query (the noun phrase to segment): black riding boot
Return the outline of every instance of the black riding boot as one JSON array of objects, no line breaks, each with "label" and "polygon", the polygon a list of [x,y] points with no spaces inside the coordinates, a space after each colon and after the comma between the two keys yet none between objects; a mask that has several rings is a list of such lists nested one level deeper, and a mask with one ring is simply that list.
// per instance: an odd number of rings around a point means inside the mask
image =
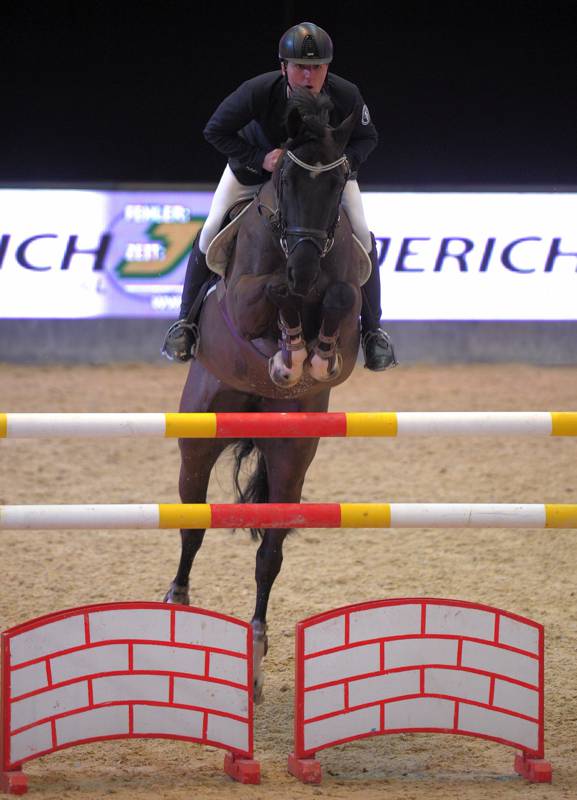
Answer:
[{"label": "black riding boot", "polygon": [[365,367],[373,371],[382,371],[397,365],[393,347],[389,334],[380,327],[381,313],[380,300],[381,296],[380,275],[375,238],[371,232],[372,247],[369,253],[372,265],[371,275],[362,288],[361,328],[362,344],[365,360]]},{"label": "black riding boot", "polygon": [[211,274],[206,263],[206,256],[200,249],[199,243],[200,237],[200,231],[195,238],[187,266],[181,301],[179,320],[172,325],[167,332],[161,353],[171,360],[185,362],[195,357],[198,347],[198,327],[195,320],[189,317],[196,316],[198,309],[192,313],[198,293],[208,280]]}]

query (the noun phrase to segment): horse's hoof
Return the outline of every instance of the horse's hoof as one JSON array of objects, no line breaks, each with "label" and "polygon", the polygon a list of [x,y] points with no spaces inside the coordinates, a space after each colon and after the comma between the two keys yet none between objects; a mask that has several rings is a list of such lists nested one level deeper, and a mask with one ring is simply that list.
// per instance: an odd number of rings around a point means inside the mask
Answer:
[{"label": "horse's hoof", "polygon": [[263,689],[264,687],[264,673],[260,672],[253,680],[253,701],[255,705],[259,705],[263,703],[265,698]]},{"label": "horse's hoof", "polygon": [[336,353],[334,360],[333,369],[329,368],[330,359],[324,359],[315,354],[310,360],[309,365],[309,373],[312,378],[319,382],[328,382],[338,377],[342,370],[343,359],[340,353]]},{"label": "horse's hoof", "polygon": [[288,368],[284,362],[283,353],[279,351],[269,359],[268,369],[271,380],[275,385],[281,388],[287,388],[296,385],[301,379],[303,372],[303,364],[306,358],[306,349],[302,347],[302,354],[300,350],[292,352],[292,367]]},{"label": "horse's hoof", "polygon": [[262,667],[262,661],[268,651],[267,625],[259,621],[253,621],[251,624],[253,631],[253,700],[256,705],[261,704],[264,700],[264,694],[263,690],[265,677]]},{"label": "horse's hoof", "polygon": [[172,582],[163,600],[163,602],[171,604],[190,605],[189,591],[187,586],[179,586]]}]

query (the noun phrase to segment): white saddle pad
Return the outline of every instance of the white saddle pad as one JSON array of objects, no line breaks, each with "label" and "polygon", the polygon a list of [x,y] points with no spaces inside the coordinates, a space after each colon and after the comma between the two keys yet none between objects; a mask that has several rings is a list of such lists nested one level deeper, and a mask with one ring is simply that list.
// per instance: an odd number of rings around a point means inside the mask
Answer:
[{"label": "white saddle pad", "polygon": [[224,228],[219,232],[209,245],[206,255],[207,266],[215,273],[224,278],[229,261],[234,247],[235,241],[242,219],[244,215],[252,205],[253,200]]}]

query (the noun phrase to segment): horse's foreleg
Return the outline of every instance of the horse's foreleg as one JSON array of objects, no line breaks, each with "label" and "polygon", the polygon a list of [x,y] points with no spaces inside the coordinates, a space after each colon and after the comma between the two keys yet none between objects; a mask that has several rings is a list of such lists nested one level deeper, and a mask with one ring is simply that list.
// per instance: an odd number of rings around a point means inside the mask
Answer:
[{"label": "horse's foreleg", "polygon": [[[183,503],[205,503],[211,470],[226,442],[222,440],[209,440],[205,443],[201,440],[181,440],[181,466],[179,484],[180,497]],[[164,602],[190,605],[189,588],[189,577],[194,559],[203,542],[205,529],[181,529],[181,555],[177,572],[164,598]]]},{"label": "horse's foreleg", "polygon": [[323,382],[336,378],[340,374],[342,367],[342,357],[338,351],[338,340],[340,323],[352,308],[355,301],[355,291],[351,284],[343,282],[337,282],[328,287],[323,298],[322,313],[322,322],[317,341],[309,357],[309,372],[315,380]]},{"label": "horse's foreleg", "polygon": [[287,285],[268,285],[267,290],[267,296],[278,309],[281,338],[281,348],[269,361],[269,374],[274,384],[283,388],[292,386],[299,382],[302,376],[304,363],[307,358],[306,344],[303,333],[300,312],[300,301],[290,295]]},{"label": "horse's foreleg", "polygon": [[[283,558],[283,543],[288,532],[288,529],[267,529],[257,553],[255,575],[257,588],[255,610],[251,624],[253,629],[253,674],[255,703],[262,702],[263,696],[264,673],[262,667],[262,662],[268,648],[266,617],[271,589],[281,569]],[[295,440],[286,439],[282,440],[261,440],[260,446],[266,460],[270,503],[292,503],[300,501],[304,478],[318,446],[318,439],[309,439]]]}]

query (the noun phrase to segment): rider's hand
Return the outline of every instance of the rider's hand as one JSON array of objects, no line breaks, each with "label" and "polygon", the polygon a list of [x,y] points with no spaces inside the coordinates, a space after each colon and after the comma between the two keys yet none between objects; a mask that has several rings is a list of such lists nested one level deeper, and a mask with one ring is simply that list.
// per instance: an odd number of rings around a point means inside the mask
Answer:
[{"label": "rider's hand", "polygon": [[280,157],[282,153],[282,149],[277,148],[269,152],[265,157],[263,163],[263,169],[269,172],[273,172]]}]

